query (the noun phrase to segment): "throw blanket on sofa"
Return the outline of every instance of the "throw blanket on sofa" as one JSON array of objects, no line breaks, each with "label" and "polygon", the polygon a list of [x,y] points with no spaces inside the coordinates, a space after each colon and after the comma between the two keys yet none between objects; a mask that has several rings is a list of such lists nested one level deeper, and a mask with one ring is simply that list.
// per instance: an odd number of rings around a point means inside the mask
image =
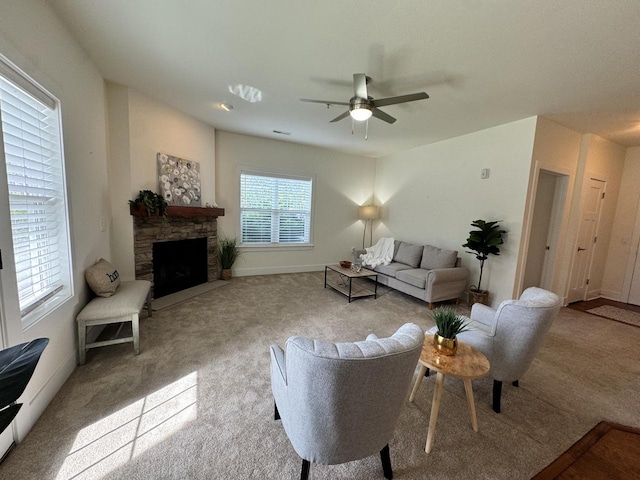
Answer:
[{"label": "throw blanket on sofa", "polygon": [[382,237],[377,243],[371,247],[366,248],[366,253],[361,255],[360,256],[363,266],[369,266],[373,268],[379,265],[387,265],[391,263],[394,252],[394,239],[391,237]]}]

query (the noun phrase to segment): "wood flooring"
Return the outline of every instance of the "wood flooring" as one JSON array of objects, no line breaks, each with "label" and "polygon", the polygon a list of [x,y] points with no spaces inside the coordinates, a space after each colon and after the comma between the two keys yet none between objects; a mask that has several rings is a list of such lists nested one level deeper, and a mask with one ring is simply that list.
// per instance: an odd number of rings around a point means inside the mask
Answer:
[{"label": "wood flooring", "polygon": [[604,422],[600,422],[581,439],[548,466],[535,476],[531,480],[549,480],[553,479],[568,480],[587,479],[628,480],[640,478],[640,429]]}]

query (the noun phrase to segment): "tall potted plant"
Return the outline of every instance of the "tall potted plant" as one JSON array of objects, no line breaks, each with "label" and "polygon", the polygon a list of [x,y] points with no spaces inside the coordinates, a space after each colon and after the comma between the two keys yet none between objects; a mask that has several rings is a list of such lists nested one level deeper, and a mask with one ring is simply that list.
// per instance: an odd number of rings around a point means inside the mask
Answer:
[{"label": "tall potted plant", "polygon": [[471,231],[466,243],[461,246],[472,250],[467,252],[473,254],[480,262],[480,272],[477,286],[471,285],[469,292],[469,304],[480,303],[488,305],[488,298],[489,294],[488,290],[482,290],[481,286],[484,264],[490,255],[499,255],[500,250],[498,246],[503,244],[502,234],[506,232],[500,229],[499,221],[493,221],[487,222],[483,220],[475,220],[470,224],[477,229]]},{"label": "tall potted plant", "polygon": [[218,257],[221,267],[221,280],[228,280],[232,277],[232,272],[231,268],[241,253],[237,244],[237,238],[230,239],[222,234],[218,239]]}]

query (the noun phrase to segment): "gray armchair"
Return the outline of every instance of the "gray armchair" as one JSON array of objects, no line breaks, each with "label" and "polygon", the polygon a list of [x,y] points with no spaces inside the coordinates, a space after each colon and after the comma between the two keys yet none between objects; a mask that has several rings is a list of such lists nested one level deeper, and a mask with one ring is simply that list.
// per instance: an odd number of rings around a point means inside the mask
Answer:
[{"label": "gray armchair", "polygon": [[481,351],[490,361],[490,377],[494,379],[493,390],[493,410],[499,414],[502,385],[503,381],[512,382],[517,388],[519,380],[529,368],[561,306],[560,298],[556,294],[537,287],[530,287],[523,292],[519,300],[507,300],[502,302],[497,310],[478,303],[473,305],[470,316],[472,330],[458,334],[458,339]]},{"label": "gray armchair", "polygon": [[424,340],[423,330],[415,324],[404,324],[392,337],[379,339],[371,333],[364,342],[334,343],[296,336],[288,339],[285,352],[277,345],[271,345],[271,381],[275,404],[275,419],[280,419],[294,449],[303,460],[301,480],[308,478],[310,462],[333,465],[361,459],[380,452],[385,478],[392,479],[392,473],[388,444],[391,439],[415,370]]}]

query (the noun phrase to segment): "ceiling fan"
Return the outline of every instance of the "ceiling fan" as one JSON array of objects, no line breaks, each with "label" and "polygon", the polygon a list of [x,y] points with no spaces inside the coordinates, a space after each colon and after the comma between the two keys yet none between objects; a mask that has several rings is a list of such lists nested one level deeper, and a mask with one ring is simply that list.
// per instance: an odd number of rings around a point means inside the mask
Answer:
[{"label": "ceiling fan", "polygon": [[354,92],[354,96],[347,102],[342,102],[308,99],[300,99],[301,101],[306,102],[326,104],[328,108],[331,105],[339,105],[348,106],[349,110],[334,118],[330,123],[339,121],[349,116],[358,121],[363,121],[367,120],[372,116],[391,124],[397,119],[377,108],[380,107],[420,100],[429,98],[428,94],[423,92],[379,99],[375,99],[368,95],[367,85],[372,79],[364,74],[353,74]]}]

